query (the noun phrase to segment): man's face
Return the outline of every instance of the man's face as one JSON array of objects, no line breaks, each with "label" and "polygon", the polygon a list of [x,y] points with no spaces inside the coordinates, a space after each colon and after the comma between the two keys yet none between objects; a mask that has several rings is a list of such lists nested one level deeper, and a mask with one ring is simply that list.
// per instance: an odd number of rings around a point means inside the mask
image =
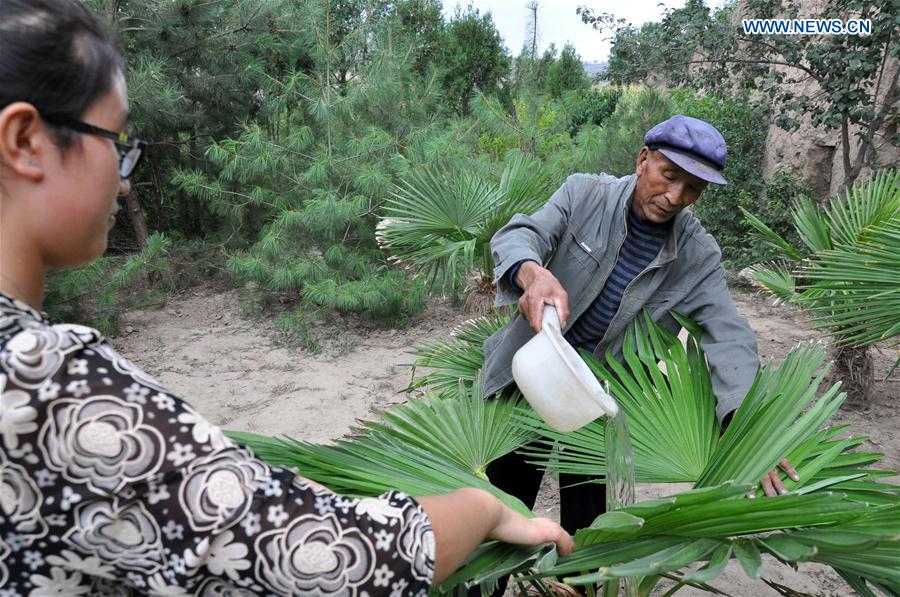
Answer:
[{"label": "man's face", "polygon": [[657,150],[649,150],[645,145],[639,155],[636,166],[637,181],[634,193],[632,208],[642,220],[657,223],[663,223],[669,221],[685,208],[693,204],[705,189],[708,183],[682,169]]}]

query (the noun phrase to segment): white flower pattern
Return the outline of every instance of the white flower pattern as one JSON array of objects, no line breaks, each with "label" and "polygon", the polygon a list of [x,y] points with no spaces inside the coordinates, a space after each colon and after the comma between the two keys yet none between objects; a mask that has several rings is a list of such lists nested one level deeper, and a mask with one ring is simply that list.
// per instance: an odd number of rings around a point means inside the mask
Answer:
[{"label": "white flower pattern", "polygon": [[4,453],[0,450],[0,513],[5,522],[3,526],[9,529],[8,536],[16,537],[13,541],[19,549],[46,535],[48,526],[40,515],[40,508],[43,502],[43,494],[25,467],[7,460]]},{"label": "white flower pattern", "polygon": [[95,500],[76,508],[75,525],[64,538],[75,546],[119,567],[151,575],[162,567],[160,554],[162,550],[161,531],[157,522],[140,502],[134,502],[120,507],[115,501]]},{"label": "white flower pattern", "polygon": [[111,395],[97,395],[84,399],[60,399],[53,402],[48,409],[48,418],[40,432],[39,444],[51,469],[61,472],[69,482],[84,483],[99,492],[115,492],[129,484],[141,481],[156,473],[164,459],[163,436],[157,429],[143,423],[143,410],[138,406]]},{"label": "white flower pattern", "polygon": [[7,376],[0,374],[0,434],[7,449],[14,449],[19,447],[19,436],[35,432],[38,427],[35,421],[37,417],[37,410],[29,404],[31,400],[30,396],[27,392],[20,390],[6,390],[6,384]]},{"label": "white flower pattern", "polygon": [[179,491],[179,500],[193,530],[202,531],[228,528],[238,519],[245,515],[251,506],[253,496],[259,483],[266,475],[266,467],[247,451],[242,449],[235,449],[217,453],[205,458],[198,459],[190,466]]},{"label": "white flower pattern", "polygon": [[328,594],[344,592],[349,595],[359,586],[372,580],[376,558],[372,541],[357,528],[343,528],[333,514],[322,516],[311,514],[296,519],[284,528],[263,533],[256,541],[256,547],[261,556],[257,561],[258,574],[266,585],[274,592],[280,594]]},{"label": "white flower pattern", "polygon": [[114,351],[97,331],[78,325],[53,324],[43,315],[0,293],[0,558],[0,586],[16,595],[121,596],[145,593],[176,596],[237,597],[265,594],[426,595],[433,576],[434,541],[428,518],[416,502],[398,492],[361,500],[339,496],[282,468],[268,466],[224,436],[220,429]]},{"label": "white flower pattern", "polygon": [[51,596],[70,597],[80,595],[85,595],[89,593],[90,587],[82,583],[82,574],[76,571],[69,577],[65,569],[58,567],[50,567],[50,577],[46,577],[38,574],[31,575],[30,580],[35,588],[29,593],[29,597],[47,597]]}]

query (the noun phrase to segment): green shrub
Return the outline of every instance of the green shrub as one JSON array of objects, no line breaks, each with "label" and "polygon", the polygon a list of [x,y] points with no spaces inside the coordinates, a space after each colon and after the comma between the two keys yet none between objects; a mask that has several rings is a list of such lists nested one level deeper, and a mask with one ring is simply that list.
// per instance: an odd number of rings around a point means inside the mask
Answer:
[{"label": "green shrub", "polygon": [[635,88],[625,90],[618,100],[614,111],[599,127],[586,125],[578,133],[574,155],[574,170],[581,172],[603,172],[617,176],[622,176],[634,173],[636,159],[643,144],[643,137],[646,131],[654,125],[666,119],[674,113],[671,100],[664,94],[652,88]]},{"label": "green shrub", "polygon": [[570,113],[570,122],[568,132],[574,138],[585,124],[601,126],[614,112],[622,93],[620,88],[609,87],[601,90],[590,89],[569,95],[571,100]]},{"label": "green shrub", "polygon": [[219,267],[213,262],[217,258],[208,248],[204,249],[199,241],[176,241],[160,232],[149,236],[147,247],[133,255],[104,256],[83,267],[51,272],[47,280],[44,307],[50,316],[63,321],[74,322],[94,327],[104,334],[117,333],[121,312],[125,309],[163,301],[166,292],[194,283],[200,278],[209,276]]},{"label": "green shrub", "polygon": [[762,165],[768,122],[754,110],[752,105],[739,99],[717,96],[699,96],[691,89],[677,89],[670,93],[676,112],[705,120],[716,126],[723,135],[728,147],[728,157],[723,175],[729,183],[725,186],[711,185],[692,209],[709,233],[715,237],[721,247],[724,261],[731,267],[741,267],[772,258],[771,249],[748,241],[751,228],[743,218],[740,207],[758,215],[762,221],[780,233],[791,235],[787,216],[791,201],[810,192],[808,184],[796,173],[788,171],[776,173],[768,183],[763,178]]}]

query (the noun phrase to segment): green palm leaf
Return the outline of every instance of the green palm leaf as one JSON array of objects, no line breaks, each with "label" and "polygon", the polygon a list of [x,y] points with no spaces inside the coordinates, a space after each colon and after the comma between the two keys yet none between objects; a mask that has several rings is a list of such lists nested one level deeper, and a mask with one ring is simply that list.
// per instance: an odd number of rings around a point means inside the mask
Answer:
[{"label": "green palm leaf", "polygon": [[[894,564],[900,556],[900,488],[879,481],[893,473],[870,468],[881,455],[857,451],[865,437],[838,437],[846,429],[822,427],[843,399],[836,385],[820,394],[822,351],[819,345],[802,345],[791,352],[779,367],[764,366],[725,434],[718,439],[706,361],[699,347],[699,327],[675,314],[691,333],[686,346],[648,319],[628,330],[625,364],[608,356],[605,366],[588,357],[589,364],[611,390],[630,420],[636,467],[648,478],[691,479],[696,489],[606,513],[575,535],[580,548],[564,559],[547,546],[524,549],[493,543],[484,544],[440,589],[474,581],[488,589],[497,578],[513,572],[525,583],[547,576],[563,576],[576,585],[644,575],[643,590],[648,591],[662,577],[706,589],[733,556],[752,577],[761,574],[761,552],[794,565],[809,560],[833,566],[854,587],[880,587],[897,593],[900,588]],[[351,495],[372,495],[394,488],[416,495],[431,494],[466,486],[483,487],[520,512],[531,514],[520,502],[491,486],[483,476],[489,461],[526,444],[536,429],[557,446],[541,461],[602,477],[603,460],[578,459],[602,451],[602,428],[594,426],[591,432],[552,435],[539,425],[527,408],[508,401],[486,401],[458,379],[454,396],[430,396],[384,411],[378,421],[364,424],[353,438],[323,445],[238,433],[229,434],[274,464],[296,466],[304,476]],[[800,474],[800,482],[785,480],[789,495],[748,501],[743,495],[786,453]],[[499,321],[480,320],[462,327],[454,341],[476,346]],[[709,562],[698,570],[684,574],[677,572],[695,562]],[[460,371],[477,366],[477,356],[457,366]]]},{"label": "green palm leaf", "polygon": [[792,208],[792,219],[802,242],[808,250],[806,254],[832,248],[832,240],[825,215],[821,212],[813,201],[804,197],[799,200]]},{"label": "green palm leaf", "polygon": [[528,431],[517,428],[514,422],[519,405],[510,401],[485,401],[479,391],[469,392],[463,388],[458,399],[430,395],[380,412],[380,421],[364,423],[349,439],[339,440],[330,445],[320,445],[288,438],[276,438],[245,432],[227,432],[232,439],[251,448],[260,457],[273,464],[296,467],[303,476],[325,485],[335,491],[356,496],[376,495],[393,488],[415,495],[430,495],[468,486],[479,487],[489,490],[517,511],[531,515],[520,501],[491,486],[486,480],[484,472],[489,462],[526,444],[533,437]]},{"label": "green palm leaf", "polygon": [[[896,219],[900,211],[900,169],[878,171],[867,179],[862,180],[855,184],[844,194],[831,202],[825,216],[828,222],[828,232],[835,246],[843,245],[852,246],[864,235],[868,229]],[[816,250],[833,248],[829,245]]]},{"label": "green palm leaf", "polygon": [[485,401],[481,392],[481,380],[476,378],[473,390],[468,390],[463,384],[454,398],[427,395],[424,399],[411,401],[403,407],[387,410],[381,416],[383,423],[377,422],[366,426],[367,433],[381,433],[405,444],[419,447],[487,480],[485,472],[488,463],[524,445],[534,438],[534,434],[515,425],[516,413],[523,409],[513,400]]},{"label": "green palm leaf", "polygon": [[465,278],[473,268],[480,268],[482,275],[489,273],[491,261],[489,242],[494,233],[516,213],[533,213],[547,200],[559,178],[554,170],[533,159],[517,153],[510,156],[497,185],[470,174],[452,174],[440,168],[428,167],[409,171],[395,188],[386,203],[375,235],[381,247],[391,253],[392,259],[425,275],[431,288],[443,292],[455,292],[460,289]]},{"label": "green palm leaf", "polygon": [[773,249],[780,257],[791,260],[798,260],[804,258],[804,253],[792,245],[769,227],[760,219],[742,207],[739,206],[746,220],[754,230],[753,236],[763,244]]},{"label": "green palm leaf", "polygon": [[792,247],[751,214],[744,212],[748,221],[757,231],[762,242],[776,248],[781,255],[797,263],[790,268],[780,265],[758,266],[754,274],[760,284],[781,299],[795,303],[811,313],[813,325],[833,337],[838,344],[862,347],[893,338],[900,334],[900,169],[879,171],[866,180],[860,180],[842,196],[835,197],[824,209],[807,200],[801,201],[791,210],[794,223],[806,250]]},{"label": "green palm leaf", "polygon": [[[445,340],[425,342],[416,347],[412,353],[418,357],[412,365],[413,378],[406,392],[427,387],[432,391],[447,396],[454,396],[462,382],[469,391],[473,390],[476,378],[484,363],[483,345],[486,339],[510,320],[508,316],[495,311],[489,314],[468,321],[462,324]],[[416,371],[420,368],[434,369],[416,378]]]},{"label": "green palm leaf", "polygon": [[794,277],[792,271],[786,263],[780,262],[775,262],[764,265],[751,266],[750,271],[758,285],[772,293],[777,299],[789,303],[796,302],[799,298],[796,290]]},{"label": "green palm leaf", "polygon": [[475,265],[478,239],[482,224],[503,200],[503,195],[496,186],[473,175],[452,175],[438,168],[423,168],[410,171],[396,187],[386,202],[376,235],[380,245],[391,252],[394,259],[426,275],[429,284],[441,290],[456,290],[469,270]]},{"label": "green palm leaf", "polygon": [[[843,571],[896,590],[900,583],[889,562],[900,554],[897,538],[900,525],[900,504],[872,507],[849,500],[842,494],[788,495],[770,499],[746,500],[742,496],[748,486],[725,484],[712,489],[688,492],[601,515],[590,528],[579,532],[576,537],[579,547],[573,554],[535,572],[537,576],[566,575],[583,570],[599,570],[595,573],[566,577],[567,583],[586,584],[630,576],[657,574],[677,570],[695,561],[710,561],[692,580],[709,583],[723,570],[725,560],[734,554],[751,577],[758,575],[761,568],[760,552],[767,552],[787,563],[814,561],[833,565]],[[640,522],[625,527],[605,520],[626,514]],[[770,533],[785,528],[799,530]]]},{"label": "green palm leaf", "polygon": [[806,292],[800,304],[813,315],[813,325],[836,337],[839,343],[857,346],[868,345],[900,335],[900,216],[881,225],[867,229],[857,244],[851,247],[844,246],[820,253],[799,269],[801,275],[815,281],[810,288],[820,292]]},{"label": "green palm leaf", "polygon": [[[502,173],[499,188],[505,199],[499,204],[484,223],[481,234],[488,243],[491,237],[516,214],[532,214],[544,204],[558,185],[562,176],[559,172],[535,158],[528,157],[518,152],[513,152],[508,156],[506,165]],[[491,270],[493,262],[488,262],[487,271]]]}]

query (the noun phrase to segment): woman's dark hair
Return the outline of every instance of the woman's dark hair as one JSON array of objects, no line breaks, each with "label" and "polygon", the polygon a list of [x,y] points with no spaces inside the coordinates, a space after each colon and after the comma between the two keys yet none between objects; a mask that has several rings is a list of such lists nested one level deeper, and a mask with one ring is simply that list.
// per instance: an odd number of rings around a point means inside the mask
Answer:
[{"label": "woman's dark hair", "polygon": [[[76,0],[0,0],[0,111],[12,102],[22,101],[30,103],[46,118],[79,119],[92,102],[111,90],[115,73],[123,71],[122,59],[93,15]],[[66,129],[54,128],[56,140],[62,149],[73,145],[77,137]]]}]

